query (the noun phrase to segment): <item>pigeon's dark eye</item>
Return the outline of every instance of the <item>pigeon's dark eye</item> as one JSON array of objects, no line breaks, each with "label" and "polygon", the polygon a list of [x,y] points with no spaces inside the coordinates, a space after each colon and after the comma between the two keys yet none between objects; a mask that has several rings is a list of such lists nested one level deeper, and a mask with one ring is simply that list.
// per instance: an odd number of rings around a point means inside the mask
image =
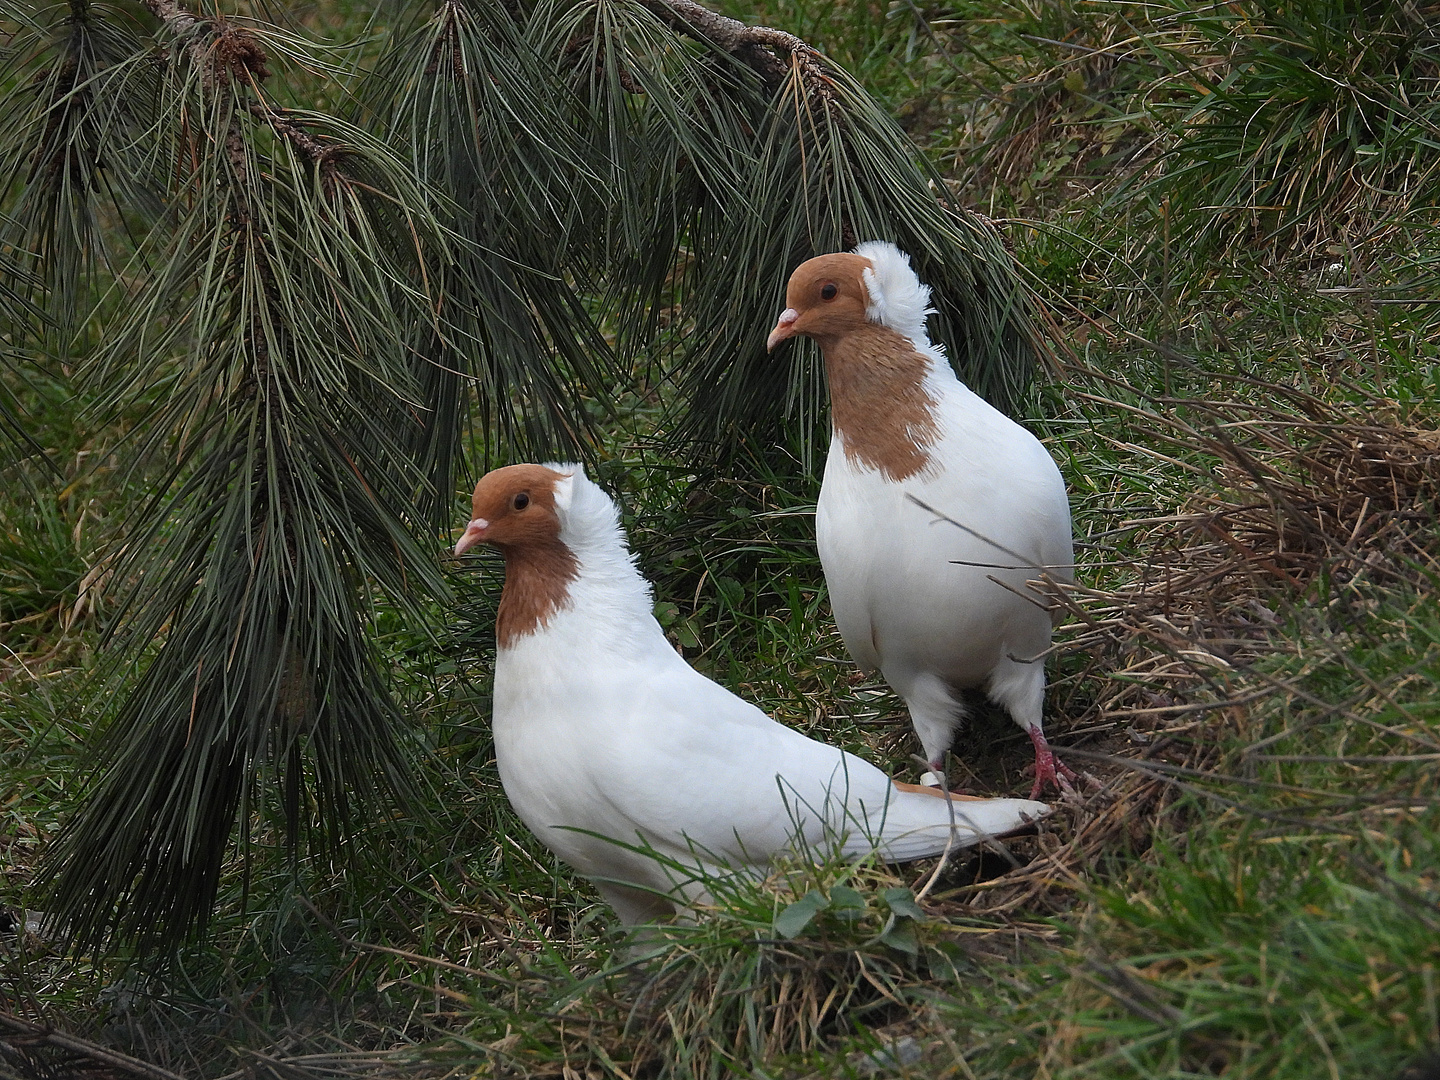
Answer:
[{"label": "pigeon's dark eye", "polygon": [[514,497],[513,504],[514,509],[518,511],[523,510],[529,505],[530,499],[527,493],[521,492]]},{"label": "pigeon's dark eye", "polygon": [[838,291],[837,286],[833,283],[828,283],[822,287],[821,294],[822,300],[829,301],[834,299]]}]

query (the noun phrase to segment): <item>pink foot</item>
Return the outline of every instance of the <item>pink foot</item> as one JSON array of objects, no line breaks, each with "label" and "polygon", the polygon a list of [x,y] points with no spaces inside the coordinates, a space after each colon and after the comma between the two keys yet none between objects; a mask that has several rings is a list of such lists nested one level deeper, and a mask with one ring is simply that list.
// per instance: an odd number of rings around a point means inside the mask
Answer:
[{"label": "pink foot", "polygon": [[1075,772],[1055,757],[1041,729],[1038,725],[1027,730],[1035,749],[1035,779],[1030,796],[1031,800],[1038,799],[1043,788],[1048,784],[1065,794],[1075,794],[1075,785],[1080,779]]}]

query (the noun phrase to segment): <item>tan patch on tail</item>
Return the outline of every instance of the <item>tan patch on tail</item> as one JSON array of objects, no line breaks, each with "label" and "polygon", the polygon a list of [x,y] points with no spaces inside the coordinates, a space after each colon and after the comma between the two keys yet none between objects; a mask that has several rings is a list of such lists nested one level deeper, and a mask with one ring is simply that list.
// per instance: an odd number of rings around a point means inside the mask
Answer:
[{"label": "tan patch on tail", "polygon": [[[947,794],[937,787],[931,787],[906,783],[896,780],[891,781],[897,789],[904,792],[929,795],[938,798],[946,798]],[[954,801],[987,801],[983,797],[967,795],[950,792],[947,797]]]}]

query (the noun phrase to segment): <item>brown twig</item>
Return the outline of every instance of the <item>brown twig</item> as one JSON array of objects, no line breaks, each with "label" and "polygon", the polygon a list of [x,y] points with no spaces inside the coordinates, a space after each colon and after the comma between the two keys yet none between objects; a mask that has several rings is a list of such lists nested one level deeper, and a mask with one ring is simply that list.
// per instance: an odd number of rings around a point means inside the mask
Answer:
[{"label": "brown twig", "polygon": [[0,1027],[25,1039],[77,1054],[96,1062],[135,1076],[147,1077],[151,1080],[186,1080],[181,1076],[171,1071],[81,1038],[24,1020],[7,1013],[0,1012]]},{"label": "brown twig", "polygon": [[743,62],[758,74],[773,92],[788,78],[793,64],[808,82],[825,77],[819,52],[801,39],[784,31],[762,26],[751,26],[713,11],[692,0],[644,0],[645,7],[672,28],[695,38],[707,41]]},{"label": "brown twig", "polygon": [[338,926],[307,899],[302,898],[302,902],[331,933],[343,944],[352,949],[392,956],[415,963],[448,970],[471,977],[492,981],[513,988],[521,987],[519,982],[482,969],[478,969],[455,963],[447,960],[393,947],[364,942],[347,935]]}]

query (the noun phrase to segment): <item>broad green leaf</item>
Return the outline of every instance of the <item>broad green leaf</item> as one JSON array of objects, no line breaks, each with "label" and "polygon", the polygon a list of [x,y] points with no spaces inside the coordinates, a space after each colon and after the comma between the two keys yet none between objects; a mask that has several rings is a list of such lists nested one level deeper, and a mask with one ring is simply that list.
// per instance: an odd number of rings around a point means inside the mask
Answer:
[{"label": "broad green leaf", "polygon": [[773,925],[775,932],[784,938],[793,939],[801,933],[818,912],[830,906],[830,901],[818,891],[811,890],[805,896],[786,907],[775,917]]},{"label": "broad green leaf", "polygon": [[831,888],[829,895],[829,905],[836,915],[844,919],[853,920],[861,918],[865,915],[867,907],[864,897],[857,891],[847,886],[837,884]]},{"label": "broad green leaf", "polygon": [[926,919],[926,913],[916,902],[912,891],[906,887],[900,886],[887,889],[881,893],[881,897],[896,915],[921,920]]},{"label": "broad green leaf", "polygon": [[893,916],[880,935],[880,940],[889,946],[912,955],[919,955],[919,945],[913,922],[907,918]]}]

